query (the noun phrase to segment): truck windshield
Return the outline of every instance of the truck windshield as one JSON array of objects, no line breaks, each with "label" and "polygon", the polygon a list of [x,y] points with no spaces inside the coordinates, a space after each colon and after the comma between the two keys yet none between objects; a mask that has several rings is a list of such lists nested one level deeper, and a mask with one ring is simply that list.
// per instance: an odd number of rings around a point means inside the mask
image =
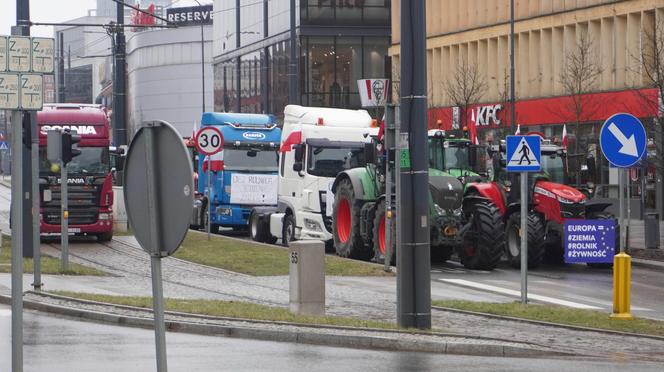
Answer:
[{"label": "truck windshield", "polygon": [[276,172],[278,168],[278,152],[274,150],[267,150],[263,151],[254,149],[233,149],[225,148],[223,152],[224,170],[245,171],[272,172]]},{"label": "truck windshield", "polygon": [[[107,175],[110,171],[110,162],[109,149],[106,147],[77,147],[81,154],[73,158],[67,167],[69,174]],[[53,174],[54,169],[56,174],[60,173],[59,167],[55,168],[51,168],[51,162],[47,160],[46,148],[40,148],[40,175],[46,175]]]},{"label": "truck windshield", "polygon": [[329,147],[309,146],[308,162],[308,166],[307,170],[309,174],[322,177],[334,177],[339,173],[345,170],[365,166],[364,151],[364,147]]}]

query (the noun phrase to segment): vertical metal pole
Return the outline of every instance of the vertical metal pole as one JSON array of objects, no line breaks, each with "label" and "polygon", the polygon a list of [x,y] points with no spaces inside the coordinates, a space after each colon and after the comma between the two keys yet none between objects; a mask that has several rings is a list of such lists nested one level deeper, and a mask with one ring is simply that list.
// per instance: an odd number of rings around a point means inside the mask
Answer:
[{"label": "vertical metal pole", "polygon": [[430,249],[428,155],[427,128],[426,33],[424,0],[401,0],[401,7],[401,107],[401,157],[408,157],[410,165],[401,169],[401,202],[399,211],[402,223],[400,230],[402,235],[397,256],[397,317],[400,326],[427,329],[431,328],[431,304]]},{"label": "vertical metal pole", "polygon": [[12,244],[12,255],[11,296],[12,318],[12,371],[17,372],[23,371],[23,298],[23,286],[22,282],[23,270],[23,242],[22,225],[23,221],[22,194],[23,182],[20,176],[22,167],[23,156],[22,147],[22,112],[18,111],[12,111],[12,161],[11,165],[12,183],[11,214],[12,212]]},{"label": "vertical metal pole", "polygon": [[[121,26],[116,28],[115,57],[115,72],[113,87],[114,92],[113,101],[113,139],[116,146],[127,145],[126,102],[126,45],[124,31],[123,27]],[[117,3],[116,10],[116,22],[120,25],[124,25],[124,5],[121,3]]]},{"label": "vertical metal pole", "polygon": [[62,271],[67,273],[69,264],[68,259],[69,258],[68,253],[68,178],[67,165],[61,160],[61,183],[60,181],[61,189],[61,253]]},{"label": "vertical metal pole", "polygon": [[626,225],[626,239],[625,251],[629,253],[630,243],[630,238],[631,216],[631,179],[629,173],[630,171],[628,167],[625,170],[626,194],[626,208],[627,212]]},{"label": "vertical metal pole", "polygon": [[167,361],[165,332],[163,294],[161,264],[161,257],[160,246],[161,248],[160,234],[161,226],[158,199],[158,195],[159,189],[157,183],[156,167],[155,166],[156,160],[154,155],[155,151],[154,126],[146,127],[146,147],[145,151],[147,167],[147,178],[148,216],[150,216],[150,234],[154,243],[151,255],[151,266],[153,297],[153,307],[155,336],[156,358],[158,372],[167,372]]},{"label": "vertical metal pole", "polygon": [[33,286],[36,290],[40,290],[42,285],[41,279],[40,228],[40,203],[39,180],[39,135],[38,126],[36,120],[36,114],[30,113],[33,133],[31,153],[32,167],[32,193],[33,197],[32,202],[32,222],[33,262]]},{"label": "vertical metal pole", "polygon": [[623,253],[625,252],[625,238],[626,234],[624,222],[625,213],[624,208],[625,191],[624,188],[624,174],[625,168],[618,168],[619,182],[619,215],[620,237],[620,252]]},{"label": "vertical metal pole", "polygon": [[205,25],[201,24],[201,63],[202,85],[202,111],[204,114],[206,110],[205,103],[205,61],[204,38],[204,26]]},{"label": "vertical metal pole", "polygon": [[[385,109],[385,114],[383,147],[385,152],[385,164],[386,162],[385,186],[385,244],[384,271],[390,271],[391,263],[391,259],[393,252],[392,248],[394,243],[393,238],[393,232],[396,226],[394,216],[392,212],[393,208],[394,175],[399,173],[397,166],[398,153],[395,149],[395,141],[397,137],[395,134],[396,122],[396,107],[392,105],[388,105]],[[390,150],[394,150],[395,160],[390,157]]]},{"label": "vertical metal pole", "polygon": [[520,216],[521,230],[520,228],[521,246],[521,300],[522,304],[527,304],[528,300],[527,295],[527,282],[528,260],[528,184],[528,172],[521,172],[521,187],[520,191],[521,195]]},{"label": "vertical metal pole", "polygon": [[514,134],[516,129],[515,99],[515,42],[514,21],[515,23],[514,14],[514,0],[510,0],[510,104],[510,134]]},{"label": "vertical metal pole", "polygon": [[298,74],[297,39],[297,31],[296,33],[297,23],[296,16],[298,14],[297,4],[300,4],[295,0],[290,0],[290,45],[289,68],[288,75],[289,73],[289,104],[296,104],[299,102],[298,95]]},{"label": "vertical metal pole", "polygon": [[207,182],[208,209],[207,237],[208,241],[211,240],[210,233],[211,235],[211,215],[212,203],[211,180],[211,158],[212,157],[208,156]]}]

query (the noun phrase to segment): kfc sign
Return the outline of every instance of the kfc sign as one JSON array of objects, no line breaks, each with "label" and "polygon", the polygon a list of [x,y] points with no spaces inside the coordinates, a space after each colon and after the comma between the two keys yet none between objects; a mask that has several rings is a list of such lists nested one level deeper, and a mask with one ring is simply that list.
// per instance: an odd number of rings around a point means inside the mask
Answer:
[{"label": "kfc sign", "polygon": [[481,106],[475,109],[473,113],[474,114],[475,122],[478,125],[484,126],[495,125],[500,125],[501,121],[497,117],[499,111],[503,109],[501,104],[497,104],[495,105]]},{"label": "kfc sign", "polygon": [[212,24],[213,5],[207,5],[203,6],[174,8],[168,8],[166,17],[169,23],[175,24],[181,26],[208,24]]}]

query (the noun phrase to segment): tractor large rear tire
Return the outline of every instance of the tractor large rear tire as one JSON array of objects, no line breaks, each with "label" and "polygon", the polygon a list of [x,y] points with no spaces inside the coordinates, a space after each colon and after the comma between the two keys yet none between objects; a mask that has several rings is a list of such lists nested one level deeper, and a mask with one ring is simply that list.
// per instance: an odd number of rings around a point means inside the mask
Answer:
[{"label": "tractor large rear tire", "polygon": [[[544,237],[545,228],[542,217],[536,213],[528,213],[528,268],[536,268],[540,266],[543,260],[545,252]],[[520,223],[520,213],[517,212],[510,215],[507,222],[506,229],[506,245],[505,249],[506,255],[511,266],[515,268],[520,268],[521,264]]]},{"label": "tractor large rear tire", "polygon": [[372,256],[372,250],[364,244],[360,230],[360,213],[362,205],[361,201],[356,200],[354,190],[350,180],[346,179],[340,181],[336,189],[334,207],[332,219],[333,238],[336,251],[339,256],[344,257],[363,260],[369,260]]},{"label": "tractor large rear tire", "polygon": [[487,201],[477,200],[479,201],[470,202],[464,211],[467,220],[471,225],[464,235],[463,239],[463,243],[458,250],[458,254],[462,264],[467,268],[478,270],[493,270],[501,260],[504,243],[504,229],[501,215],[499,209],[492,203]]},{"label": "tractor large rear tire", "polygon": [[[381,200],[377,205],[374,215],[372,233],[372,241],[374,258],[377,263],[384,264],[386,255],[386,222],[385,218],[386,208],[386,204],[384,200]],[[396,263],[396,252],[390,252],[390,264],[393,265]],[[396,236],[393,228],[391,237],[393,243]],[[391,245],[395,247],[396,243]]]}]

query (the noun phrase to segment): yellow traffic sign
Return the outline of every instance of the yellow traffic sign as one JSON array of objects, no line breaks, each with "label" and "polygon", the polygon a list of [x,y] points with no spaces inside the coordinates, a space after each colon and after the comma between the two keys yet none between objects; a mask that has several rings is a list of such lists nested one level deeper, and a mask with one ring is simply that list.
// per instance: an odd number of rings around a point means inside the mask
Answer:
[{"label": "yellow traffic sign", "polygon": [[29,72],[31,67],[31,40],[29,37],[17,36],[10,36],[8,39],[8,61],[9,71],[16,72]]},{"label": "yellow traffic sign", "polygon": [[55,43],[53,38],[42,38],[34,37],[32,40],[32,71],[40,73],[51,74],[54,72],[54,49]]},{"label": "yellow traffic sign", "polygon": [[8,51],[7,50],[7,37],[3,36],[0,36],[0,72],[4,72],[8,70],[7,55]]},{"label": "yellow traffic sign", "polygon": [[20,87],[21,105],[21,110],[33,110],[38,111],[42,109],[43,103],[43,75],[39,74],[21,74],[21,83]]},{"label": "yellow traffic sign", "polygon": [[19,74],[13,73],[0,73],[0,109],[5,110],[17,110],[19,107]]}]

